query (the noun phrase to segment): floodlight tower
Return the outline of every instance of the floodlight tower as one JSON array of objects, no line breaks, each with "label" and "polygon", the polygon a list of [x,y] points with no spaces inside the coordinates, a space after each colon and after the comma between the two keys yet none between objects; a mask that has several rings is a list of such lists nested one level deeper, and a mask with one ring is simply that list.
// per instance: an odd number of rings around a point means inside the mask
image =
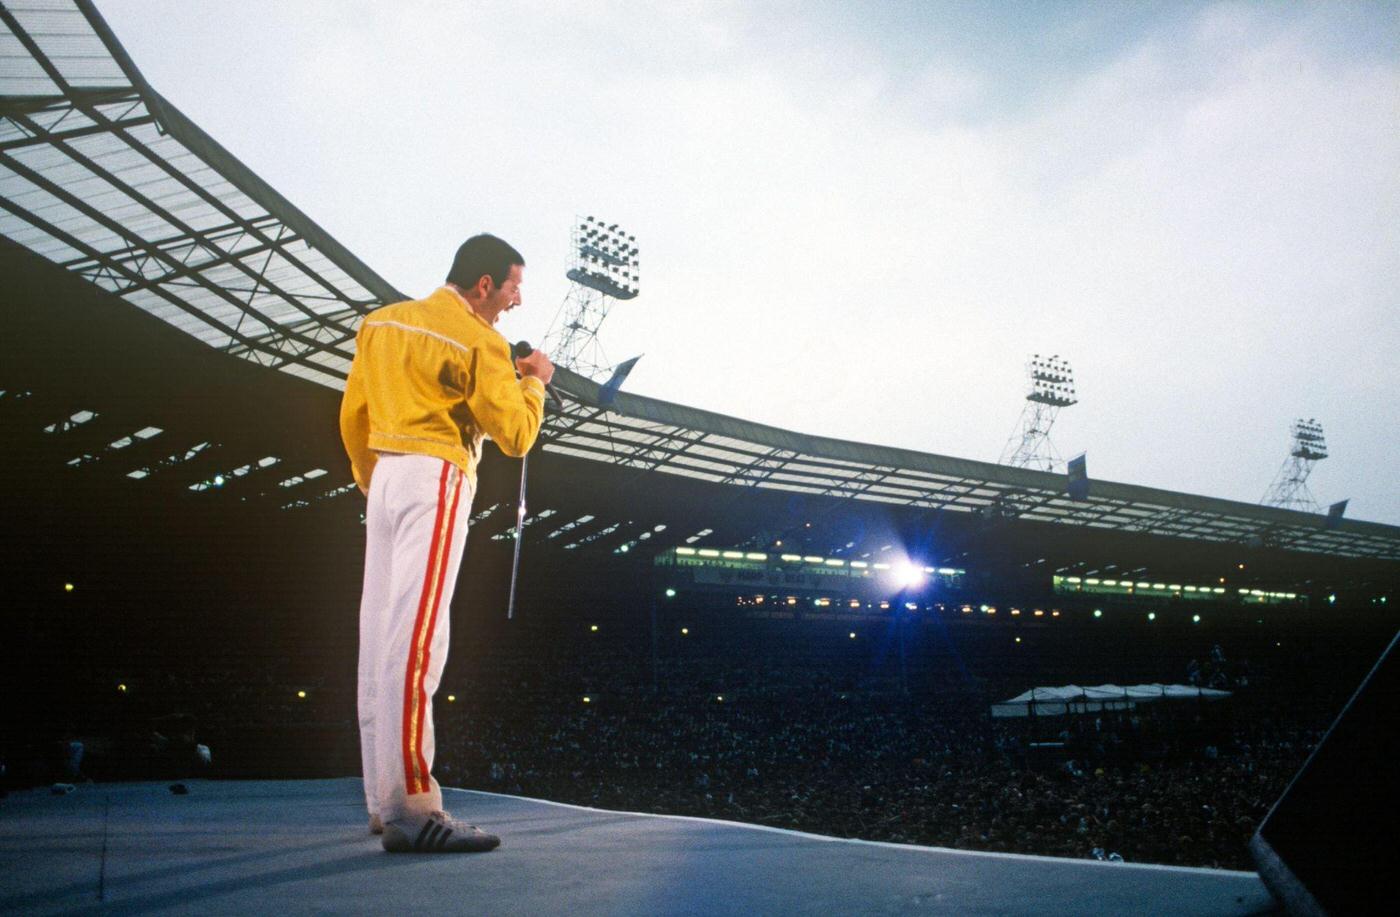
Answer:
[{"label": "floodlight tower", "polygon": [[572,231],[573,264],[565,273],[572,284],[542,345],[554,363],[595,379],[611,369],[597,339],[597,332],[615,302],[633,299],[639,294],[639,261],[635,237],[613,224],[588,216],[575,221]]},{"label": "floodlight tower", "polygon": [[1049,437],[1050,431],[1060,409],[1077,403],[1072,372],[1069,362],[1056,355],[1047,358],[1035,353],[1027,364],[1030,388],[1021,417],[999,460],[1000,464],[1051,471],[1064,464]]},{"label": "floodlight tower", "polygon": [[1261,501],[1263,505],[1295,509],[1307,512],[1321,512],[1321,508],[1307,487],[1306,482],[1315,463],[1329,456],[1321,424],[1314,419],[1298,419],[1291,425],[1292,445],[1289,456],[1284,462],[1270,487]]}]

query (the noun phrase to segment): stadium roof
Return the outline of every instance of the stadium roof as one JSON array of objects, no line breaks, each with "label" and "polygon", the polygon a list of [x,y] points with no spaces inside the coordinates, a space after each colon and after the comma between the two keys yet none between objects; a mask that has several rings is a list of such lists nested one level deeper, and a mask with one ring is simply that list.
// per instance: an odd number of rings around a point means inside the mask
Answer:
[{"label": "stadium roof", "polygon": [[89,0],[2,0],[0,14],[0,233],[216,348],[334,387],[344,378],[353,357],[354,320],[378,302],[404,298],[160,96],[144,80]]},{"label": "stadium roof", "polygon": [[[147,84],[88,0],[0,0],[0,234],[220,351],[338,389],[352,359],[356,319],[377,304],[403,296],[200,130]],[[555,384],[570,397],[543,435],[545,451],[635,471],[683,476],[697,483],[836,499],[1130,535],[1146,535],[1382,561],[1400,560],[1400,527],[1348,520],[1333,526],[1314,514],[1096,480],[1084,500],[1070,498],[1063,475],[806,435],[626,393],[606,408],[599,404],[597,384],[561,369]],[[353,492],[336,474],[332,494]]]},{"label": "stadium roof", "polygon": [[654,470],[725,484],[1088,528],[1284,549],[1359,558],[1400,560],[1400,527],[1345,519],[1333,529],[1321,515],[1098,480],[1092,481],[1085,501],[1069,497],[1066,475],[802,434],[622,392],[611,410],[598,405],[599,385],[574,374],[560,371],[555,384],[576,398],[544,433],[545,450],[641,469]]}]

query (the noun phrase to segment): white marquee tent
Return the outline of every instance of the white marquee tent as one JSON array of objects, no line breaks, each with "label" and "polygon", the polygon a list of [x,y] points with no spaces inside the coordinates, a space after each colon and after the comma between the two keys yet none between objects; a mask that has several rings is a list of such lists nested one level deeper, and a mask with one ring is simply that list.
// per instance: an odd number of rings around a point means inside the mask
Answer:
[{"label": "white marquee tent", "polygon": [[1094,686],[1069,685],[1054,687],[1037,687],[1005,701],[991,705],[993,717],[1053,716],[1076,713],[1132,709],[1138,704],[1175,699],[1218,700],[1231,696],[1229,691],[1187,685],[1154,683],[1124,686],[1109,684]]}]

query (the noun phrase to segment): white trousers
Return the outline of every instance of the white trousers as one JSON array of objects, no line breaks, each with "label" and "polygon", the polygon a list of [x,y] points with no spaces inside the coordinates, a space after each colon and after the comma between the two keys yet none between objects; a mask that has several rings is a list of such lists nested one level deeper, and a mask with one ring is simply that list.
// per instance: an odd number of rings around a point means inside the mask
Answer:
[{"label": "white trousers", "polygon": [[431,773],[435,747],[431,701],[439,685],[449,643],[449,607],[464,548],[473,493],[471,484],[454,464],[425,455],[381,453],[372,474],[366,517],[366,555],[361,610],[358,679],[358,710],[367,811],[385,822],[442,809],[441,790]]}]

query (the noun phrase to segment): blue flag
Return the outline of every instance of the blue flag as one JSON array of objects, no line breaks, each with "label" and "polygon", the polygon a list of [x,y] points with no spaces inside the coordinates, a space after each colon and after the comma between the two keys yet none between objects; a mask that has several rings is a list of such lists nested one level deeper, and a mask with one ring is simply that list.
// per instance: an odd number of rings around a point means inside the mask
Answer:
[{"label": "blue flag", "polygon": [[1349,502],[1349,498],[1332,504],[1329,508],[1325,525],[1327,529],[1336,529],[1340,526],[1347,506]]},{"label": "blue flag", "polygon": [[616,396],[621,386],[642,355],[639,355],[623,362],[616,367],[611,377],[600,388],[598,398],[599,404],[603,406],[612,406],[616,400]]},{"label": "blue flag", "polygon": [[1067,491],[1072,500],[1083,501],[1088,500],[1089,488],[1089,480],[1087,476],[1086,461],[1085,454],[1081,455],[1070,460],[1067,466]]}]

